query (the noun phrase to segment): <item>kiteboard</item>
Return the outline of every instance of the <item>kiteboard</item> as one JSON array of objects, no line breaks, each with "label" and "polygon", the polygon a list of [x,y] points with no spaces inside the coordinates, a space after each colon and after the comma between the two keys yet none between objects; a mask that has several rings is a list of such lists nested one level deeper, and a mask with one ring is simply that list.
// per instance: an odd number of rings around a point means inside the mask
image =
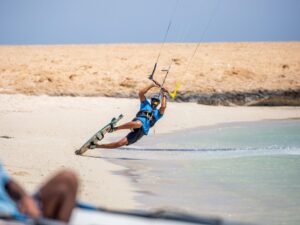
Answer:
[{"label": "kiteboard", "polygon": [[116,126],[116,125],[123,117],[122,113],[118,118],[113,118],[110,123],[109,123],[106,125],[92,136],[87,142],[85,142],[81,148],[75,151],[75,154],[80,155],[81,155],[87,151],[89,149],[91,149],[91,146],[96,144],[96,142],[101,141],[104,137],[104,136],[107,132],[111,131],[112,128]]}]

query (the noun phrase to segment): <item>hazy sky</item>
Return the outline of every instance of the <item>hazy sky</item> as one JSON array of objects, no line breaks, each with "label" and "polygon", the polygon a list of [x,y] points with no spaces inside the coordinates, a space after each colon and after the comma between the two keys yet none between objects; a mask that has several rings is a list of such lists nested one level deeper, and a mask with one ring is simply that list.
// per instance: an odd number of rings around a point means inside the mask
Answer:
[{"label": "hazy sky", "polygon": [[[0,0],[0,44],[55,44],[78,43],[112,43],[161,42],[163,38],[170,19],[173,21],[167,41],[172,42],[198,42],[249,41],[300,41],[300,0]],[[206,26],[207,28],[203,39],[202,35]],[[211,18],[213,19],[208,27]]]}]

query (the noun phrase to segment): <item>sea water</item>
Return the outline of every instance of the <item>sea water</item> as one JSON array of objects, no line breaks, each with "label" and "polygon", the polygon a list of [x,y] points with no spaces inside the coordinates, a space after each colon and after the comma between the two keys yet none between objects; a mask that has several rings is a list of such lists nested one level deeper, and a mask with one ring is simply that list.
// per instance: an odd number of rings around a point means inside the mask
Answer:
[{"label": "sea water", "polygon": [[101,155],[128,168],[132,179],[141,190],[138,199],[143,205],[145,210],[162,209],[168,209],[200,215],[216,216],[226,220],[246,222],[256,224],[300,224],[300,120],[287,120],[283,121],[265,121],[254,123],[243,123],[223,124],[215,126],[184,131],[166,135],[153,135],[145,138],[140,142],[128,148],[109,151],[101,151]]}]

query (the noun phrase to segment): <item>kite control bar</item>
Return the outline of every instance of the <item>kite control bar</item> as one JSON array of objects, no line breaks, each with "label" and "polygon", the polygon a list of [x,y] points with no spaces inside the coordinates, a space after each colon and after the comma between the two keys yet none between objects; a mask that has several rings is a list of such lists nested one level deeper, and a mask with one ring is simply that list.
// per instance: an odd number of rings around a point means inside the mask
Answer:
[{"label": "kite control bar", "polygon": [[162,91],[168,94],[168,96],[172,96],[168,90],[163,87],[160,83],[153,79],[152,80],[154,83],[155,84],[159,87],[160,87]]},{"label": "kite control bar", "polygon": [[168,75],[170,71],[171,67],[170,65],[167,69],[163,69],[162,72],[166,72],[166,74],[164,78],[163,83],[161,84],[155,80],[154,79],[153,77],[157,66],[157,64],[155,64],[154,67],[152,74],[148,77],[150,80],[154,82],[157,86],[161,88],[162,91],[168,94],[168,96],[172,97],[174,100],[175,95],[174,97],[174,94],[171,93],[165,88],[164,87],[165,82]]}]

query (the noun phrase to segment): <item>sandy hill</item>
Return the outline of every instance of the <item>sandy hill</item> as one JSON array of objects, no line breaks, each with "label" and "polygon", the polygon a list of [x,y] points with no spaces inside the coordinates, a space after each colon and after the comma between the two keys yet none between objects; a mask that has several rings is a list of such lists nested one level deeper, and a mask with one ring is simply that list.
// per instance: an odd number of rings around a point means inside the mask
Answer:
[{"label": "sandy hill", "polygon": [[[300,78],[300,42],[286,42],[282,43],[223,43],[201,44],[196,55],[193,59],[189,70],[185,73],[190,58],[197,44],[166,44],[163,49],[155,78],[162,82],[164,74],[161,70],[172,64],[171,71],[165,85],[171,90],[175,87],[176,82],[182,81],[177,100],[190,101],[197,101],[210,104],[222,104],[232,97],[233,103],[244,104],[262,99],[286,96],[290,99],[299,100]],[[116,45],[61,45],[39,46],[0,46],[0,93],[21,93],[31,95],[45,94],[50,95],[101,96],[135,97],[138,89],[149,82],[147,78],[151,72],[161,46],[157,44],[118,44]],[[219,101],[212,101],[215,97]]]}]

